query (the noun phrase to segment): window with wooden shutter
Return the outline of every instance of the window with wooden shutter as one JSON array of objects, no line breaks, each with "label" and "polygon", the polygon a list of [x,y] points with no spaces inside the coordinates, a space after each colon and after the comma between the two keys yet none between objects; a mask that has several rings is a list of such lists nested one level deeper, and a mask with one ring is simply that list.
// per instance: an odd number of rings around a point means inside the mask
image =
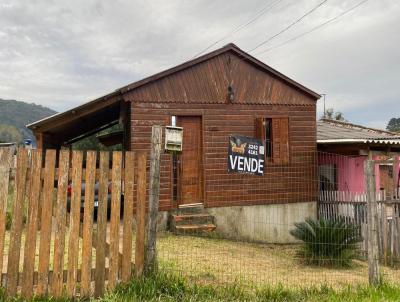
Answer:
[{"label": "window with wooden shutter", "polygon": [[273,159],[274,163],[283,164],[289,164],[289,127],[288,118],[284,118],[274,118],[272,122],[273,122]]},{"label": "window with wooden shutter", "polygon": [[265,148],[265,152],[266,162],[272,162],[278,164],[285,164],[289,163],[289,121],[287,117],[281,117],[277,118],[255,118],[255,133],[256,137],[263,140]]}]

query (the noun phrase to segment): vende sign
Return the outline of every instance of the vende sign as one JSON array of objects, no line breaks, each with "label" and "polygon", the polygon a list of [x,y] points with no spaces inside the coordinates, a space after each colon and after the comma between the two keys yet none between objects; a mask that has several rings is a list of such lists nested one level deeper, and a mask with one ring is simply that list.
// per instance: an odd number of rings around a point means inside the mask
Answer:
[{"label": "vende sign", "polygon": [[233,173],[244,173],[262,176],[264,171],[264,147],[260,139],[237,135],[229,135],[228,158],[228,172]]}]

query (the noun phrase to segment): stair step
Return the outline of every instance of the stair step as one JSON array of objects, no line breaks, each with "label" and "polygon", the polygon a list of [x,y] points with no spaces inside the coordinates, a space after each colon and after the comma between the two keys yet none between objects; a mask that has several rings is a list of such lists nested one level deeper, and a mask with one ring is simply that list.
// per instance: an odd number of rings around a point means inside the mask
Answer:
[{"label": "stair step", "polygon": [[204,213],[204,204],[200,203],[195,203],[193,204],[189,204],[179,205],[178,208],[178,214],[182,215],[189,214],[200,214]]},{"label": "stair step", "polygon": [[204,208],[204,207],[203,203],[193,203],[191,204],[183,204],[178,206],[179,209],[190,208],[197,207]]},{"label": "stair step", "polygon": [[188,224],[184,225],[179,225],[175,227],[175,232],[178,234],[187,234],[204,233],[208,233],[213,231],[216,229],[216,225],[214,224]]},{"label": "stair step", "polygon": [[206,213],[202,213],[198,214],[190,214],[172,215],[172,224],[177,225],[181,225],[186,224],[190,225],[191,224],[210,224],[214,223],[214,218],[213,216]]}]

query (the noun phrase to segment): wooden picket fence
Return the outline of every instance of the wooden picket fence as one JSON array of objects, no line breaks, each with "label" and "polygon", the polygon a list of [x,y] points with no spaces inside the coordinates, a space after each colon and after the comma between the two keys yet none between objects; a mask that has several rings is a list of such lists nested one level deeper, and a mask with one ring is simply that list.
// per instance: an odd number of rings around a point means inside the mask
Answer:
[{"label": "wooden picket fence", "polygon": [[[144,261],[144,242],[146,187],[146,154],[130,152],[109,152],[54,150],[34,150],[18,149],[15,167],[13,157],[8,149],[0,149],[0,261],[1,285],[9,296],[20,295],[26,299],[36,295],[43,295],[77,297],[101,296],[107,290],[113,289],[118,282],[129,280],[134,270],[138,276],[142,273]],[[12,212],[12,221],[10,230],[6,228],[6,212]],[[136,223],[136,237],[135,250],[133,254],[133,233],[134,223]],[[97,219],[94,221],[95,197],[98,202]],[[124,196],[123,209],[123,219],[120,215],[121,197]],[[109,220],[107,211],[111,211]],[[136,221],[133,217],[136,209]]]}]

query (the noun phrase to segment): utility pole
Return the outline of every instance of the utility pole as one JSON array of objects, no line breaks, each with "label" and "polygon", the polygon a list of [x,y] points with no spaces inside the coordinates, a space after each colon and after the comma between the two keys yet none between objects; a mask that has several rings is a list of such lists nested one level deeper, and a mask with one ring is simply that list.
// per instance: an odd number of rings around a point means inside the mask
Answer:
[{"label": "utility pole", "polygon": [[325,102],[326,94],[321,94],[323,97],[323,118],[326,118],[326,106]]}]

